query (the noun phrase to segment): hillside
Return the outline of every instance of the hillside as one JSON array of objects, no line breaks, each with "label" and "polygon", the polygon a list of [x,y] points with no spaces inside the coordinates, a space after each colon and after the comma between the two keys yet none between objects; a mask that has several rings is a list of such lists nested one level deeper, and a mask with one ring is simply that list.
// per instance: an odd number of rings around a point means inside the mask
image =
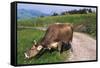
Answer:
[{"label": "hillside", "polygon": [[23,9],[18,9],[17,15],[17,19],[29,19],[34,17],[45,16],[49,16],[51,14],[48,14],[41,12],[37,10],[29,9],[31,10]]},{"label": "hillside", "polygon": [[24,26],[39,27],[46,27],[50,24],[57,23],[57,22],[64,23],[68,23],[66,22],[71,23],[73,24],[75,29],[74,28],[75,31],[87,33],[93,36],[94,37],[96,37],[96,14],[71,14],[73,15],[68,15],[56,16],[42,17],[35,18],[25,19],[18,20],[18,26]]},{"label": "hillside", "polygon": [[[17,52],[18,54],[17,59],[20,59],[16,62],[18,62],[18,64],[34,64],[49,63],[62,62],[77,61],[92,60],[96,60],[96,40],[92,38],[91,37],[91,36],[95,38],[96,38],[96,14],[74,14],[72,15],[68,15],[56,16],[42,17],[26,19],[22,19],[18,20],[18,24],[17,22],[18,27],[16,28],[18,28],[17,33],[17,50],[18,48]],[[48,52],[48,51],[43,54],[40,58],[36,59],[37,58],[33,58],[30,60],[26,60],[24,55],[25,51],[31,47],[32,47],[33,42],[34,40],[39,41],[42,39],[45,34],[45,32],[43,28],[46,27],[51,24],[56,23],[58,22],[63,23],[72,23],[74,26],[73,40],[72,42],[73,54],[72,53],[71,55],[69,50],[59,55],[59,52],[57,51],[51,52],[53,53]],[[73,56],[71,57],[72,54]],[[88,34],[90,35],[87,35]]]}]

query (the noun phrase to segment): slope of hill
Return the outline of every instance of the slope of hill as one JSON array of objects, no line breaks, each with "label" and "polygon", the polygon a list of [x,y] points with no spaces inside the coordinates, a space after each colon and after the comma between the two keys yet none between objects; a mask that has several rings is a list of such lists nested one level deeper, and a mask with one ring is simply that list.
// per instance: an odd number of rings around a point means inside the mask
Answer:
[{"label": "slope of hill", "polygon": [[96,35],[96,14],[75,14],[71,15],[67,15],[53,16],[44,17],[40,17],[29,19],[23,19],[19,20],[17,24],[19,25],[17,26],[24,26],[39,27],[44,27],[45,26],[46,27],[51,24],[59,22],[62,23],[70,23],[74,24],[75,27],[78,27],[74,30],[81,32],[84,32],[90,34],[95,37]]},{"label": "slope of hill", "polygon": [[[18,23],[17,37],[18,41],[17,45],[18,51],[17,49],[18,53],[17,60],[18,58],[18,64],[33,64],[50,63],[58,62],[71,61],[79,61],[92,60],[96,60],[96,40],[90,37],[89,35],[94,36],[92,37],[96,37],[96,14],[74,14],[72,15],[68,15],[56,16],[40,17],[36,17],[28,19],[24,19],[18,20],[17,25]],[[75,27],[75,28],[77,27],[76,31],[77,29],[79,32],[74,32],[73,35],[72,48],[73,46],[73,56],[70,55],[69,51],[64,52],[63,54],[59,55],[59,52],[47,53],[49,52],[44,53],[44,55],[40,56],[42,57],[38,59],[32,58],[32,60],[25,60],[24,57],[24,51],[30,48],[30,46],[31,48],[33,44],[32,42],[33,40],[37,40],[37,41],[41,40],[41,37],[42,39],[45,33],[45,31],[42,31],[44,27],[48,27],[50,24],[57,23],[57,22],[64,23],[68,23],[68,22],[73,24]],[[84,33],[79,33],[81,32],[79,31],[84,31]],[[90,34],[88,35],[84,34],[86,33]],[[70,57],[70,56],[71,56],[71,60]],[[22,28],[19,28],[20,27]]]},{"label": "slope of hill", "polygon": [[36,10],[29,9],[31,10],[27,9],[29,10],[25,9],[18,9],[17,12],[18,10],[17,17],[19,19],[27,19],[35,17],[44,16],[49,16],[51,14],[47,14]]}]

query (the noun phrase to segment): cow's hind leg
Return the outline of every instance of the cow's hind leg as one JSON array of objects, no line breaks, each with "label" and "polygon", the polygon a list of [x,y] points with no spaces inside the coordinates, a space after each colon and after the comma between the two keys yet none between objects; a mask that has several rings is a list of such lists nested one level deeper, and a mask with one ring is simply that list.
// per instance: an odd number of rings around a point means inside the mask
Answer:
[{"label": "cow's hind leg", "polygon": [[69,48],[71,51],[72,53],[73,51],[73,49],[71,43],[68,43]]},{"label": "cow's hind leg", "polygon": [[62,44],[63,48],[62,47],[63,51],[71,50],[72,53],[73,51],[73,49],[71,43],[64,43]]}]

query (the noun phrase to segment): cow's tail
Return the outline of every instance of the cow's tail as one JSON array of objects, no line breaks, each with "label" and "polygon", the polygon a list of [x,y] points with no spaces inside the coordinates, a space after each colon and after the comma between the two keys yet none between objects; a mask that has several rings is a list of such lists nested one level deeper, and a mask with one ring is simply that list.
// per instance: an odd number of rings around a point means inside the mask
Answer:
[{"label": "cow's tail", "polygon": [[72,43],[73,37],[73,25],[71,25],[71,29],[72,31],[70,40]]}]

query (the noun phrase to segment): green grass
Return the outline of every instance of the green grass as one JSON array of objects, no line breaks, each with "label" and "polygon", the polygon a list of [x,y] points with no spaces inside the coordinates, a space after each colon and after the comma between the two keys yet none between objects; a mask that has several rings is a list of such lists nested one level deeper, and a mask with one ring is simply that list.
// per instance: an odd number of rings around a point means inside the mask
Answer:
[{"label": "green grass", "polygon": [[55,16],[41,17],[29,19],[18,20],[18,25],[22,26],[20,25],[25,26],[42,26],[52,24],[58,22],[64,23],[69,22],[75,24],[82,23],[83,22],[87,22],[87,19],[89,21],[90,19],[91,23],[93,21],[94,23],[96,16],[96,14],[75,14],[71,15],[67,15]]},{"label": "green grass", "polygon": [[23,30],[18,30],[17,35],[17,42],[18,40],[17,45],[17,55],[18,53],[17,57],[18,61],[16,62],[19,64],[34,64],[49,63],[58,62],[62,62],[66,60],[67,60],[68,56],[69,56],[68,51],[63,53],[63,54],[60,55],[59,52],[55,51],[51,53],[47,52],[46,52],[39,58],[38,59],[34,58],[30,59],[31,60],[25,59],[24,60],[25,56],[24,58],[24,52],[31,47],[32,47],[32,43],[34,39],[35,40],[36,38],[37,41],[41,39],[43,36],[45,32],[43,31],[38,30],[26,29],[21,29]]},{"label": "green grass", "polygon": [[[36,64],[47,63],[58,62],[62,62],[68,59],[69,55],[69,52],[68,51],[60,55],[59,56],[59,52],[55,51],[52,53],[47,52],[39,58],[38,59],[34,58],[33,58],[30,60],[28,60],[24,59],[24,52],[31,47],[32,47],[32,44],[33,40],[37,40],[38,41],[43,37],[45,33],[44,31],[29,29],[18,29],[17,34],[17,55],[18,53],[17,58],[18,61],[16,62],[19,64]],[[42,17],[30,19],[22,20],[18,20],[18,26],[25,26],[38,27],[42,27],[47,26],[54,23],[58,22],[62,23],[66,23],[68,22],[74,24],[72,25],[77,25],[84,24],[87,28],[86,32],[84,33],[87,33],[94,37],[96,37],[96,14],[75,14],[71,15],[68,15],[56,16]]]},{"label": "green grass", "polygon": [[22,20],[18,20],[18,26],[27,26],[38,27],[42,27],[47,26],[51,24],[59,22],[62,23],[67,23],[67,22],[71,23],[75,25],[84,24],[87,28],[86,32],[84,33],[87,33],[94,37],[96,37],[96,14],[92,13],[93,14],[78,14],[68,15],[54,16],[45,17],[41,17],[30,19]]}]

